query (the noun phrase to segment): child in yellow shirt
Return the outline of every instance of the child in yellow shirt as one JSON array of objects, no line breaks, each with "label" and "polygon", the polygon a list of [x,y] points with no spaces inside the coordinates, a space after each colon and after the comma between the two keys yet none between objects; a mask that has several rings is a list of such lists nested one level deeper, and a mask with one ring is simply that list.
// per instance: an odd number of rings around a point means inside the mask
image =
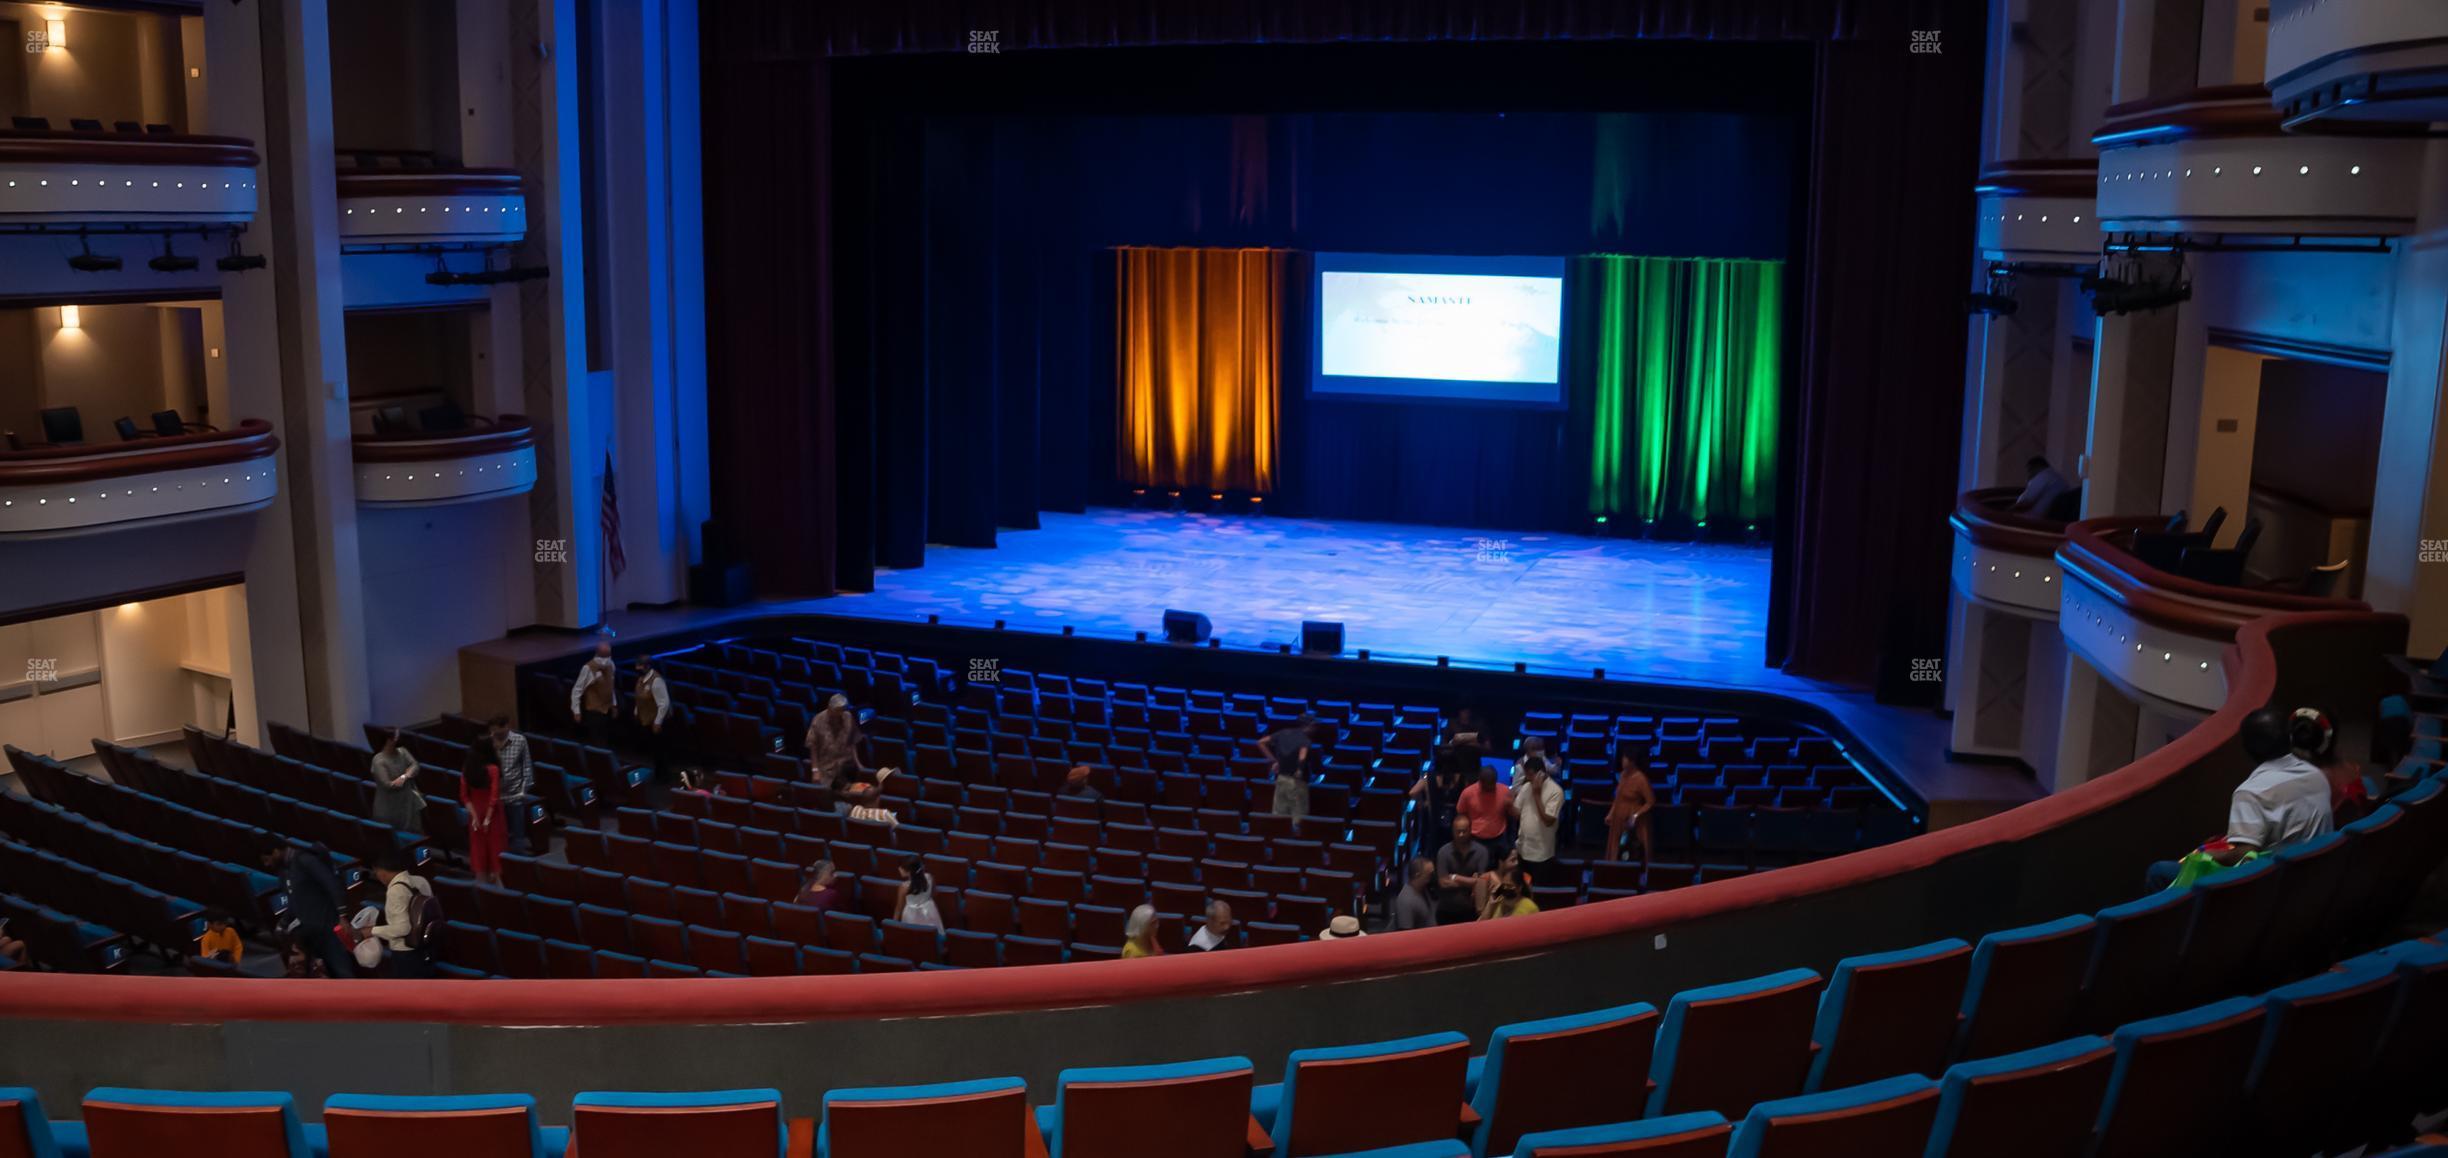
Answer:
[{"label": "child in yellow shirt", "polygon": [[234,929],[229,915],[216,910],[205,914],[207,930],[199,936],[199,954],[207,959],[223,959],[233,965],[241,964],[244,951],[243,943]]}]

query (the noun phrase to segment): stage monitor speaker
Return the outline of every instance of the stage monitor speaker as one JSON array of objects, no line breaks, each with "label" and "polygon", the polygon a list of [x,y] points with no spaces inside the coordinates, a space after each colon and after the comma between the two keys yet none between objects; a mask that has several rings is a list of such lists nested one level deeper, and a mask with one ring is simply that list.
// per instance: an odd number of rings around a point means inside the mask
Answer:
[{"label": "stage monitor speaker", "polygon": [[1196,644],[1207,641],[1212,633],[1212,625],[1208,617],[1201,613],[1171,609],[1167,609],[1163,616],[1164,635],[1168,642]]},{"label": "stage monitor speaker", "polygon": [[1307,654],[1338,655],[1343,650],[1344,626],[1340,621],[1302,621],[1302,653]]}]

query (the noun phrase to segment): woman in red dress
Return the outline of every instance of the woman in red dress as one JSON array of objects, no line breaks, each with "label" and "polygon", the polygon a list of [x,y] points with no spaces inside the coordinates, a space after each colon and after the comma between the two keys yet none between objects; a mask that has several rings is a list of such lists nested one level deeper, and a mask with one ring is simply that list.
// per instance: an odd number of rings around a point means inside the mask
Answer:
[{"label": "woman in red dress", "polygon": [[497,885],[501,884],[501,857],[506,846],[506,815],[499,790],[500,774],[497,754],[489,738],[480,738],[471,747],[462,770],[462,802],[466,809],[469,844],[468,859],[471,873],[478,881]]}]

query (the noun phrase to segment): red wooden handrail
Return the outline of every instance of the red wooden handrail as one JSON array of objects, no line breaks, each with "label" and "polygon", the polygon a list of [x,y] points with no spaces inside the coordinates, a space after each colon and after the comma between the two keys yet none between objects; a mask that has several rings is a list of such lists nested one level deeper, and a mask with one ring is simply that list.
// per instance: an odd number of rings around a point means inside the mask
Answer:
[{"label": "red wooden handrail", "polygon": [[461,432],[353,436],[352,443],[353,460],[364,463],[417,462],[475,457],[530,447],[534,445],[532,424],[523,416],[504,414],[491,426],[477,427]]},{"label": "red wooden handrail", "polygon": [[270,456],[280,445],[267,421],[249,418],[233,429],[113,443],[39,447],[21,451],[0,452],[0,486],[50,484],[132,475],[207,465],[221,465]]},{"label": "red wooden handrail", "polygon": [[2141,620],[2187,634],[2214,639],[2233,639],[2241,626],[2266,616],[2294,612],[2369,612],[2369,605],[2357,600],[2217,585],[2165,572],[2135,557],[2126,547],[2136,532],[2165,525],[2164,516],[2116,516],[2075,522],[2068,527],[2065,542],[2056,556],[2066,577],[2095,587]]},{"label": "red wooden handrail", "polygon": [[253,142],[243,138],[177,134],[141,135],[80,131],[0,130],[0,161],[22,164],[54,163],[164,165],[253,168],[261,163]]},{"label": "red wooden handrail", "polygon": [[1975,546],[2037,557],[2053,556],[2065,540],[2066,524],[2010,510],[2010,504],[2022,492],[2020,487],[1990,487],[1964,492],[1949,522]]}]

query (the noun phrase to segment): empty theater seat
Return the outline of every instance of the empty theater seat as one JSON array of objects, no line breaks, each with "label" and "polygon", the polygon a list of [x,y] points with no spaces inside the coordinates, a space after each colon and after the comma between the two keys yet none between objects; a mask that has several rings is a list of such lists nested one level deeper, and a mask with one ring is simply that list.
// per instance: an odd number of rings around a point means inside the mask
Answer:
[{"label": "empty theater seat", "polygon": [[2328,1148],[2321,1143],[2335,1130],[2333,1111],[2370,1078],[2368,1072],[2403,984],[2393,968],[2368,967],[2325,974],[2274,989],[2262,998],[2268,1024],[2247,1080],[2248,1139],[2274,1152],[2309,1153]]},{"label": "empty theater seat", "polygon": [[919,1154],[959,1155],[963,1158],[1019,1158],[1046,1154],[1045,1145],[1029,1115],[1025,1082],[1015,1077],[913,1086],[834,1090],[827,1093],[816,1145],[819,1158],[895,1158]]},{"label": "empty theater seat", "polygon": [[1685,991],[1673,997],[1660,1028],[1651,1073],[1652,1087],[1647,1114],[1655,1116],[1701,1109],[1739,1115],[1757,1103],[1800,1093],[1811,1064],[1810,1035],[1822,979],[1814,970],[1796,969],[1758,978]]},{"label": "empty theater seat", "polygon": [[1753,1107],[1735,1129],[1729,1151],[1730,1158],[1801,1158],[1826,1155],[1905,1155],[1919,1152],[1929,1135],[1938,1100],[1937,1083],[1919,1075],[1904,1075],[1841,1089],[1764,1102]]},{"label": "empty theater seat", "polygon": [[1166,1158],[1242,1158],[1246,1153],[1272,1147],[1250,1112],[1253,1068],[1248,1058],[1225,1057],[1163,1065],[1066,1069],[1058,1077],[1055,1103],[1037,1108],[1034,1120],[1053,1158],[1131,1158],[1149,1151],[1152,1128],[1162,1136]]},{"label": "empty theater seat", "polygon": [[191,1158],[309,1158],[313,1154],[288,1092],[188,1092],[101,1087],[89,1091],[82,1104],[82,1123],[92,1158],[150,1158],[174,1153]]},{"label": "empty theater seat", "polygon": [[1960,1037],[1954,1056],[1960,1059],[1980,1059],[2034,1048],[2062,1039],[2072,1023],[2095,938],[2097,922],[2092,917],[2076,915],[2049,922],[1989,933],[1974,947],[1962,1003]]},{"label": "empty theater seat", "polygon": [[1468,1040],[1459,1033],[1447,1032],[1367,1044],[1299,1050],[1287,1056],[1284,1082],[1253,1089],[1249,1112],[1276,1142],[1278,1158],[1304,1158],[1451,1138],[1458,1133],[1468,1057]]},{"label": "empty theater seat", "polygon": [[562,1153],[566,1143],[566,1128],[543,1129],[538,1123],[534,1099],[526,1095],[394,1096],[343,1094],[325,1100],[322,1122],[329,1158],[541,1158]]},{"label": "empty theater seat", "polygon": [[1821,1002],[1811,1037],[1818,1048],[1805,1087],[1809,1090],[1833,1089],[1900,1074],[1934,1076],[1943,1070],[1957,1032],[1957,1019],[1971,957],[1971,948],[1960,939],[1947,939],[1911,948],[1845,958],[1837,964]]},{"label": "empty theater seat", "polygon": [[1608,1123],[1623,1118],[1629,1075],[1645,1075],[1649,1071],[1660,1014],[1653,1005],[1638,1003],[1576,1015],[1500,1026],[1491,1033],[1487,1054],[1471,1063],[1472,1106],[1480,1119],[1470,1149],[1482,1158],[1511,1153],[1521,1135]]},{"label": "empty theater seat", "polygon": [[2173,965],[2183,945],[2195,898],[2192,890],[2167,890],[2097,911],[2095,938],[2074,1027],[2083,1031],[2106,1033],[2127,1021],[2161,1011],[2173,987]]},{"label": "empty theater seat", "polygon": [[36,1092],[28,1087],[0,1087],[0,1158],[58,1158],[63,1134],[72,1147],[83,1147],[85,1139],[81,1123],[50,1123]]},{"label": "empty theater seat", "polygon": [[[587,1092],[573,1098],[569,1139],[573,1149],[589,1158],[667,1158],[671,1155],[760,1155],[785,1153],[785,1142],[806,1131],[804,1122],[785,1123],[778,1089],[759,1088],[679,1093]],[[791,1146],[793,1156],[804,1153],[802,1146]]]},{"label": "empty theater seat", "polygon": [[1724,1158],[1733,1127],[1722,1115],[1708,1110],[1599,1126],[1536,1133],[1522,1137],[1513,1153],[1514,1158]]},{"label": "empty theater seat", "polygon": [[1961,1063],[1949,1069],[1941,1081],[1939,1103],[1926,1154],[1927,1158],[1983,1158],[2080,1154],[2087,1143],[2112,1072],[2116,1051],[2104,1038],[2085,1036],[2025,1051]]},{"label": "empty theater seat", "polygon": [[2245,1083],[2266,1018],[2260,1002],[2249,998],[2233,998],[2176,1014],[2135,1022],[2118,1029],[2113,1038],[2117,1056],[2109,1088],[2095,1126],[2095,1158],[2211,1152],[2222,1148],[2239,1125]]}]

